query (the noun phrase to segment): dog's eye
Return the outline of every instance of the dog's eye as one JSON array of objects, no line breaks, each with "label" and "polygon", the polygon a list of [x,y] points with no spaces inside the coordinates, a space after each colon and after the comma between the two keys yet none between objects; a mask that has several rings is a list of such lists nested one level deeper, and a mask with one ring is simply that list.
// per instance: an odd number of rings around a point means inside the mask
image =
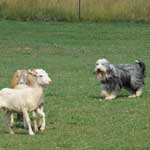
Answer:
[{"label": "dog's eye", "polygon": [[95,65],[98,66],[98,63]]},{"label": "dog's eye", "polygon": [[44,77],[41,75],[39,75],[39,77]]}]

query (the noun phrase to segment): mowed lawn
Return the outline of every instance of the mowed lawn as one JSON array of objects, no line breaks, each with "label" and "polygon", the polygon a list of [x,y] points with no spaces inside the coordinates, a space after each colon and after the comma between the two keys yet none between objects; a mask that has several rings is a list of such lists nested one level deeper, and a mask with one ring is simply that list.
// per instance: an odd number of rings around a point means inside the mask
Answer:
[{"label": "mowed lawn", "polygon": [[[43,133],[39,132],[34,136],[29,136],[27,132],[23,127],[22,122],[16,122],[14,129],[16,133],[15,135],[9,135],[7,129],[3,123],[2,112],[0,115],[0,150],[133,150],[137,149],[141,150],[150,149],[150,25],[146,24],[122,23],[76,23],[54,22],[23,22],[0,20],[0,88],[8,87],[13,74],[16,69],[29,68],[42,68],[46,70],[53,81],[51,85],[45,88],[44,93],[45,97],[46,129]],[[127,98],[128,94],[124,89],[116,100],[110,101],[101,100],[99,96],[99,90],[100,86],[93,73],[95,63],[96,59],[105,57],[113,63],[134,63],[135,59],[140,59],[145,62],[147,71],[146,72],[145,89],[142,98],[135,98],[131,99]]]}]

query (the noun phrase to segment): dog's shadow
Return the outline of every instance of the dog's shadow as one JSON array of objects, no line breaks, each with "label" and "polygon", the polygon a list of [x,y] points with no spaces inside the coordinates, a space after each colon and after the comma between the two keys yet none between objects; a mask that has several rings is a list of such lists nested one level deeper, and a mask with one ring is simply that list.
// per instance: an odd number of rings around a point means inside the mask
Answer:
[{"label": "dog's shadow", "polygon": [[[122,94],[118,95],[114,100],[124,100],[129,99],[128,95]],[[103,98],[99,96],[94,95],[90,95],[89,98],[103,101],[108,101]]]}]

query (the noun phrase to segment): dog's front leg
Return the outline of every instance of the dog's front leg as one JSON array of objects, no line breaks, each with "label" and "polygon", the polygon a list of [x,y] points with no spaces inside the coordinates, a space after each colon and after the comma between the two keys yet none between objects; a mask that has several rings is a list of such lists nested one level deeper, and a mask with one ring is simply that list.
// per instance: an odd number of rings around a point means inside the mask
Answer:
[{"label": "dog's front leg", "polygon": [[115,92],[111,92],[113,93],[109,94],[110,95],[104,98],[107,100],[111,100],[116,98],[117,94]]},{"label": "dog's front leg", "polygon": [[105,98],[109,96],[109,93],[107,91],[103,90],[102,89],[101,94],[100,92],[101,97]]}]

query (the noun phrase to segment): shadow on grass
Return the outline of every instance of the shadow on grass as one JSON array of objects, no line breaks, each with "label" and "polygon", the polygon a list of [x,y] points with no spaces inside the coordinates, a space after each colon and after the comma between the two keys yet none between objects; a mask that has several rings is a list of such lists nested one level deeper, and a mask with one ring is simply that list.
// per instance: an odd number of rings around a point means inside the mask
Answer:
[{"label": "shadow on grass", "polygon": [[0,131],[1,136],[3,134],[11,136],[12,135],[12,136],[17,135],[28,135],[28,132],[26,131],[14,131],[14,134],[12,134],[8,133],[10,132],[6,130],[4,131]]},{"label": "shadow on grass", "polygon": [[[134,98],[128,98],[128,95],[119,95],[114,99],[112,100],[121,100],[132,99],[136,99]],[[90,98],[103,101],[108,101],[110,100],[105,100],[105,99],[99,96],[91,95],[89,95],[89,99]],[[112,101],[111,99],[110,101]]]}]

